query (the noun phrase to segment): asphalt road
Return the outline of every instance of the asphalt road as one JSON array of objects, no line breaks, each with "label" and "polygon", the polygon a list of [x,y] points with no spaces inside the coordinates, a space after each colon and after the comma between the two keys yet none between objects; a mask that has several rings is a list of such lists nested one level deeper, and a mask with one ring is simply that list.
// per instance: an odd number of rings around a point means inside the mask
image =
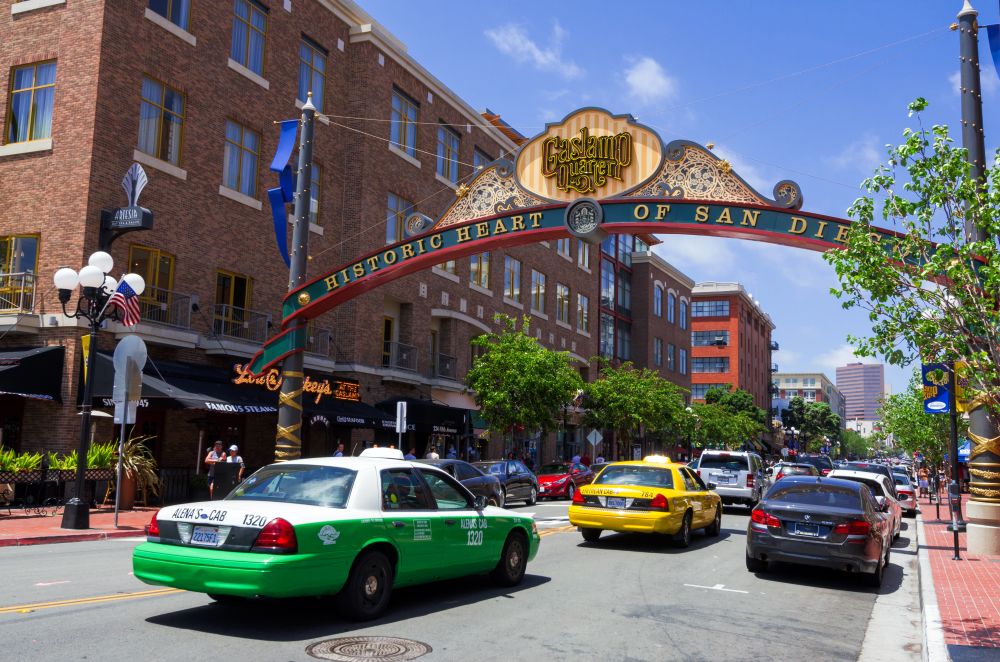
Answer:
[{"label": "asphalt road", "polygon": [[[713,539],[696,534],[692,546],[684,551],[642,535],[604,535],[597,544],[587,544],[565,523],[566,501],[517,508],[536,513],[543,535],[541,548],[522,585],[512,590],[496,589],[486,577],[440,583],[395,591],[388,615],[375,622],[359,625],[339,619],[327,600],[263,601],[235,606],[216,604],[206,596],[144,585],[131,576],[131,552],[136,540],[116,540],[1,549],[0,635],[6,660],[138,659],[147,660],[199,660],[218,657],[251,660],[308,660],[305,647],[320,640],[361,634],[401,637],[423,641],[434,649],[421,660],[773,660],[781,659],[856,660],[876,595],[851,576],[806,568],[780,567],[758,577],[746,571],[743,562],[747,511],[736,508],[725,513],[722,536]],[[900,581],[901,571],[895,565],[886,573],[887,590]]]}]

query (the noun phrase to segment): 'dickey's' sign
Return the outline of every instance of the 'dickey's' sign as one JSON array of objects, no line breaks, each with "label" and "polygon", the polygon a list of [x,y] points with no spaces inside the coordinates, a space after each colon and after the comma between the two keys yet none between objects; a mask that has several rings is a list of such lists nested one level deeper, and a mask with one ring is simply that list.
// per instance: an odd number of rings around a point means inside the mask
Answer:
[{"label": "'dickey's' sign", "polygon": [[516,175],[521,186],[539,196],[550,200],[569,201],[583,196],[601,198],[619,195],[635,188],[657,173],[663,160],[663,143],[654,131],[633,122],[629,115],[614,116],[602,109],[586,108],[574,112],[557,124],[548,125],[545,131],[521,147],[516,162]]},{"label": "'dickey's' sign", "polygon": [[[352,380],[333,380],[325,379],[321,381],[306,375],[303,384],[303,392],[315,397],[314,401],[317,405],[322,398],[331,396],[337,400],[360,401],[359,383]],[[266,387],[269,391],[278,391],[281,387],[283,379],[278,369],[272,368],[260,376],[256,376],[243,365],[237,363],[234,367],[235,376],[231,381],[235,384],[253,384]]]}]

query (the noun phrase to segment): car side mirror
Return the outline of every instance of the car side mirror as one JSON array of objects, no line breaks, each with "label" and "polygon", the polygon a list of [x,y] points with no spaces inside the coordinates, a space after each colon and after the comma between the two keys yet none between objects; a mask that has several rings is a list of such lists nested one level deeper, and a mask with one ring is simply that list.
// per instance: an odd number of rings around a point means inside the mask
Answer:
[{"label": "car side mirror", "polygon": [[708,482],[707,485],[707,489],[710,490],[714,490],[717,488],[717,484],[713,482]]},{"label": "car side mirror", "polygon": [[766,475],[770,476],[773,475],[773,469],[772,467],[768,467],[765,471]]},{"label": "car side mirror", "polygon": [[474,502],[476,511],[480,511],[484,510],[487,504],[487,500],[485,496],[476,496]]}]

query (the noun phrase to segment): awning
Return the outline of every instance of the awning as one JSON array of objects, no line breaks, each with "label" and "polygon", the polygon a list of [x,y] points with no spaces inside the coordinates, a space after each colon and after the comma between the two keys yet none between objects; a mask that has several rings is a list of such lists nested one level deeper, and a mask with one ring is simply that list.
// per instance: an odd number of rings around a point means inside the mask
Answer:
[{"label": "awning", "polygon": [[61,346],[50,346],[0,351],[0,394],[13,395],[33,399],[61,402],[61,390],[65,349]]},{"label": "awning", "polygon": [[[232,383],[232,372],[224,368],[186,363],[148,360],[143,371],[140,408],[196,409],[226,413],[277,413],[277,393],[259,388],[250,388]],[[95,373],[93,405],[107,407],[113,406],[112,398],[114,378],[113,356],[99,352],[95,358]]]},{"label": "awning", "polygon": [[304,405],[304,409],[307,419],[311,422],[322,421],[330,425],[361,428],[394,429],[396,419],[388,417],[385,412],[363,402],[336,399],[327,397],[322,399],[318,405],[308,400]]},{"label": "awning", "polygon": [[378,403],[375,406],[384,411],[394,422],[397,402],[404,400],[407,404],[407,423],[422,432],[434,434],[451,434],[464,435],[466,431],[466,418],[469,410],[441,405],[430,401],[404,397],[394,397]]}]

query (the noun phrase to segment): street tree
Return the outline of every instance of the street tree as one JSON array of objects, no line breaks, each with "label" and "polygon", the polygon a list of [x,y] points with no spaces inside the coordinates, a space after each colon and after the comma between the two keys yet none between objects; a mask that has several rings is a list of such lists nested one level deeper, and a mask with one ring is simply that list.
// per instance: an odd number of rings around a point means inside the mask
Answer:
[{"label": "street tree", "polygon": [[[919,128],[904,130],[904,143],[887,149],[888,161],[862,183],[867,195],[858,199],[847,213],[857,221],[849,230],[844,250],[828,251],[824,258],[835,268],[840,286],[831,290],[845,309],[857,308],[867,311],[872,325],[871,336],[849,337],[859,356],[880,356],[891,364],[903,366],[917,360],[940,361],[968,360],[974,368],[969,375],[971,389],[980,396],[995,430],[1000,423],[1000,347],[1000,307],[996,304],[1000,287],[1000,249],[995,239],[1000,235],[1000,151],[981,182],[973,177],[966,150],[954,146],[947,127],[938,124],[926,130],[919,118],[928,103],[919,98],[908,107]],[[872,229],[878,223],[898,231],[896,239],[879,241]],[[970,241],[969,228],[977,228],[980,239]]]},{"label": "street tree", "polygon": [[568,353],[549,350],[529,335],[530,317],[524,316],[519,329],[515,318],[500,314],[494,319],[501,327],[500,331],[482,335],[471,340],[472,345],[481,348],[482,352],[466,376],[466,383],[473,391],[482,416],[487,422],[490,429],[505,435],[513,432],[519,426],[525,430],[540,431],[543,439],[547,431],[555,428],[563,406],[575,397],[583,382]]},{"label": "street tree", "polygon": [[764,426],[755,419],[752,414],[746,411],[734,412],[717,402],[709,403],[692,403],[688,428],[696,444],[702,448],[719,447],[732,450],[741,448],[750,440],[758,437]]},{"label": "street tree", "polygon": [[616,441],[629,440],[639,435],[640,431],[655,432],[674,429],[682,419],[684,407],[684,397],[681,388],[659,376],[658,372],[645,368],[636,368],[630,361],[616,367],[602,357],[597,359],[599,366],[599,378],[584,387],[586,408],[584,419],[587,425],[597,428],[614,430]]},{"label": "street tree", "polygon": [[[875,440],[884,442],[891,437],[894,445],[910,454],[917,452],[922,453],[928,461],[936,465],[941,463],[950,446],[950,417],[942,414],[928,414],[924,412],[922,383],[919,372],[915,370],[907,388],[903,392],[888,396],[883,402],[878,411],[878,415],[881,420],[881,428],[873,435]],[[958,422],[960,435],[967,434],[968,422],[959,417]]]},{"label": "street tree", "polygon": [[729,385],[725,387],[711,387],[705,394],[705,404],[717,404],[734,414],[745,413],[751,418],[759,423],[764,424],[766,417],[766,413],[762,408],[755,406],[752,394],[743,389],[730,390]]},{"label": "street tree", "polygon": [[853,430],[842,430],[840,437],[842,455],[847,457],[856,458],[865,458],[869,456],[872,441],[867,437],[862,435],[858,432]]},{"label": "street tree", "polygon": [[801,396],[790,399],[789,407],[783,411],[782,419],[787,427],[797,428],[802,450],[810,451],[818,447],[824,437],[834,440],[839,438],[841,417],[833,412],[828,403],[822,402],[806,402]]}]

